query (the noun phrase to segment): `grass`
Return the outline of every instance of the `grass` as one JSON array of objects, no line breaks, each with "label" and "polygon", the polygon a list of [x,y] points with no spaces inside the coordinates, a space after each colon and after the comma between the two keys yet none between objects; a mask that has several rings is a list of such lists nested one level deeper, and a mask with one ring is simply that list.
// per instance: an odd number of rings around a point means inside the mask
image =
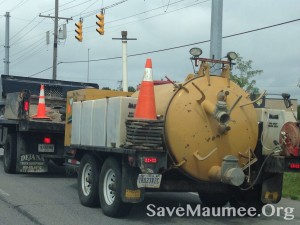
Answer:
[{"label": "grass", "polygon": [[295,200],[300,200],[300,173],[286,173],[284,174],[283,185],[283,197],[287,197],[292,199]]}]

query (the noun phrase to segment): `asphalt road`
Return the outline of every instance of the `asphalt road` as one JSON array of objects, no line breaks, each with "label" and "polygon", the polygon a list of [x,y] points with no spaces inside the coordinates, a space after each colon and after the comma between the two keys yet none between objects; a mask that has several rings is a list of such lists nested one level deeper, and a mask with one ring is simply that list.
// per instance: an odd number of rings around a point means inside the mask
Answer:
[{"label": "asphalt road", "polygon": [[[0,225],[7,225],[94,225],[98,224],[113,225],[135,224],[139,225],[148,224],[154,224],[158,225],[163,224],[181,224],[185,225],[192,224],[210,225],[221,224],[235,224],[237,225],[246,223],[251,224],[273,225],[290,224],[300,225],[300,202],[284,199],[275,207],[290,207],[294,208],[293,215],[295,219],[287,221],[281,211],[280,215],[274,215],[270,217],[262,216],[256,218],[224,217],[184,217],[172,216],[160,217],[156,216],[152,217],[146,215],[151,211],[147,210],[147,204],[153,204],[157,206],[165,206],[172,207],[190,205],[195,206],[201,202],[195,193],[148,193],[144,202],[134,206],[129,216],[125,218],[119,219],[110,218],[102,214],[101,208],[88,208],[81,205],[77,195],[77,181],[75,176],[71,177],[60,171],[54,172],[56,173],[35,175],[27,174],[19,174],[9,175],[3,172],[3,168],[2,159],[0,159]],[[271,215],[271,207],[266,211]]]}]

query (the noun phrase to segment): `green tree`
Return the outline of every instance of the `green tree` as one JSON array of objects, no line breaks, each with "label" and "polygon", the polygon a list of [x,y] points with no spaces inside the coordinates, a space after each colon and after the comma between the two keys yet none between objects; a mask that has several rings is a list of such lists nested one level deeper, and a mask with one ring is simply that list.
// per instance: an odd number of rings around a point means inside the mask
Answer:
[{"label": "green tree", "polygon": [[135,92],[136,90],[133,86],[129,86],[128,89],[129,92]]},{"label": "green tree", "polygon": [[112,90],[108,87],[103,87],[102,90]]},{"label": "green tree", "polygon": [[262,70],[253,70],[252,67],[252,60],[244,61],[243,58],[239,56],[236,60],[236,65],[235,65],[233,70],[230,75],[232,81],[236,83],[245,90],[250,93],[258,93],[259,89],[255,86],[256,84],[256,80],[252,79],[256,76],[259,75],[264,71]]}]

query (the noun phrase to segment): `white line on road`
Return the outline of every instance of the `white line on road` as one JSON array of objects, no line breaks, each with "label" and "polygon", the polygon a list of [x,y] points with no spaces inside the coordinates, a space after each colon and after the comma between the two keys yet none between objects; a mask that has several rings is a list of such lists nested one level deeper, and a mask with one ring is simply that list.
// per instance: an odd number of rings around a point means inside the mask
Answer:
[{"label": "white line on road", "polygon": [[0,194],[6,196],[10,196],[10,194],[1,189],[0,190]]}]

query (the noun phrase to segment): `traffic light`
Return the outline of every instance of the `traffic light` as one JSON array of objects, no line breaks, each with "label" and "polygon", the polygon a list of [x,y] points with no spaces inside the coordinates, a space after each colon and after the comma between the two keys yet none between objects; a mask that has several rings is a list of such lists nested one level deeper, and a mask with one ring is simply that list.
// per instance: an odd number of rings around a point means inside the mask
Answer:
[{"label": "traffic light", "polygon": [[79,41],[82,42],[83,37],[82,34],[82,20],[78,21],[80,22],[75,23],[75,26],[78,28],[74,31],[78,34],[74,37]]},{"label": "traffic light", "polygon": [[104,35],[104,13],[102,12],[98,14],[96,14],[96,17],[100,20],[95,23],[99,26],[96,30],[100,35]]}]

